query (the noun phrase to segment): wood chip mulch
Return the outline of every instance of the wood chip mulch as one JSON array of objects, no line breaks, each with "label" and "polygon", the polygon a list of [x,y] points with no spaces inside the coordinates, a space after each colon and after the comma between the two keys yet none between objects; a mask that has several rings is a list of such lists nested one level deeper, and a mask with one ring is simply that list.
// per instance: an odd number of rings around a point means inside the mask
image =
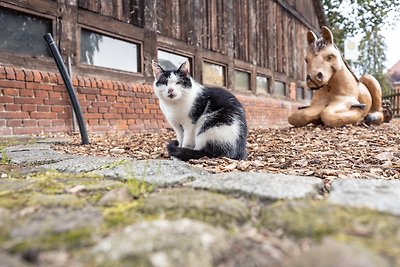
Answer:
[{"label": "wood chip mulch", "polygon": [[[390,122],[377,126],[347,126],[339,128],[332,128],[321,126],[309,126],[301,128],[287,127],[249,130],[248,139],[248,159],[244,161],[231,160],[227,158],[190,160],[191,164],[214,173],[238,171],[279,173],[297,175],[314,176],[324,179],[328,190],[330,182],[333,178],[355,178],[400,179],[400,119],[395,119]],[[147,133],[133,134],[129,136],[105,135],[90,135],[91,145],[80,145],[80,135],[72,135],[72,143],[55,145],[54,149],[68,153],[88,155],[115,156],[125,156],[137,159],[163,159],[168,158],[165,145],[176,136],[171,130],[163,133]]]}]

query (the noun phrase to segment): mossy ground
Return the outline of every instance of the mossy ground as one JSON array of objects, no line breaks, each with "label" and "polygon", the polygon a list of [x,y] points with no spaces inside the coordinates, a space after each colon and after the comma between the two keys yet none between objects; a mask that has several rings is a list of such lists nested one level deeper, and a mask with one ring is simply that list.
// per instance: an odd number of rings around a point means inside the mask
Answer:
[{"label": "mossy ground", "polygon": [[389,258],[396,266],[400,266],[400,221],[398,217],[366,209],[353,208],[334,205],[328,203],[324,200],[320,201],[288,201],[277,202],[269,206],[262,209],[261,214],[260,226],[273,230],[281,229],[287,234],[297,239],[309,238],[319,243],[325,237],[329,237],[347,243],[353,243],[367,248]]}]

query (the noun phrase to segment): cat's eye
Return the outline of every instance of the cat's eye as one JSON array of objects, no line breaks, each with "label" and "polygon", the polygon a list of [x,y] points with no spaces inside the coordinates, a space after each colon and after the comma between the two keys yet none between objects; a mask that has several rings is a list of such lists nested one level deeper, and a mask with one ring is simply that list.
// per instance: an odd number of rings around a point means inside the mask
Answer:
[{"label": "cat's eye", "polygon": [[182,82],[178,81],[177,80],[176,85],[180,85],[181,83]]}]

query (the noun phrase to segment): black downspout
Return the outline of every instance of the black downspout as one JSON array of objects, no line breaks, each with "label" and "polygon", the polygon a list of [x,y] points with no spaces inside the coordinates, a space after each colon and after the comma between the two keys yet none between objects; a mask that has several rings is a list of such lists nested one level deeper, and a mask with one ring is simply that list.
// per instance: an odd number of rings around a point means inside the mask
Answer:
[{"label": "black downspout", "polygon": [[82,114],[80,106],[76,96],[74,88],[63,61],[60,53],[50,33],[48,33],[43,36],[48,45],[62,77],[65,85],[67,89],[73,108],[75,112],[79,127],[82,141],[82,144],[89,144],[89,140],[84,120]]}]

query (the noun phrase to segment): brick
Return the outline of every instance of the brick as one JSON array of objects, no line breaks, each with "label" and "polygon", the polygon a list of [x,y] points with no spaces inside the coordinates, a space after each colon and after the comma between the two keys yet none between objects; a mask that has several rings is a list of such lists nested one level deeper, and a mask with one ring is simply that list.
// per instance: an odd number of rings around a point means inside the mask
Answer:
[{"label": "brick", "polygon": [[99,89],[89,88],[78,88],[78,93],[85,94],[90,94],[97,95],[101,92],[100,91]]},{"label": "brick", "polygon": [[6,120],[2,119],[4,120],[0,120],[0,127],[4,127],[6,124]]},{"label": "brick", "polygon": [[42,71],[41,75],[42,73],[42,83],[50,83],[50,77],[48,73],[43,73]]},{"label": "brick", "polygon": [[21,105],[21,110],[24,111],[29,112],[36,111],[37,109],[37,105],[31,104],[23,104],[25,105]]},{"label": "brick", "polygon": [[100,95],[108,96],[112,95],[110,96],[116,96],[118,95],[118,91],[109,89],[100,89]]},{"label": "brick", "polygon": [[103,114],[95,113],[88,113],[84,115],[84,118],[87,119],[101,119],[103,118]]},{"label": "brick", "polygon": [[72,81],[74,87],[78,87],[79,83],[77,77],[75,76],[73,76]]},{"label": "brick", "polygon": [[12,135],[13,131],[12,133],[12,128],[7,128],[3,127],[1,128],[0,129],[0,136],[8,135]]},{"label": "brick", "polygon": [[23,120],[23,126],[27,127],[31,127],[36,126],[38,125],[37,120],[31,120],[27,119],[29,120]]},{"label": "brick", "polygon": [[33,81],[36,82],[41,82],[42,78],[41,73],[39,71],[35,70],[31,71],[33,72],[33,79],[34,77]]},{"label": "brick", "polygon": [[60,99],[62,96],[61,92],[55,92],[51,91],[50,93],[49,91],[49,98],[53,98]]},{"label": "brick", "polygon": [[24,74],[23,70],[19,70],[15,69],[16,80],[21,81],[25,81],[25,72]]},{"label": "brick", "polygon": [[95,101],[96,99],[96,95],[86,95],[86,100],[91,101]]},{"label": "brick", "polygon": [[18,96],[18,90],[10,88],[4,88],[3,90],[2,88],[3,95],[14,96]]},{"label": "brick", "polygon": [[25,88],[25,82],[10,80],[0,80],[0,87],[7,88]]},{"label": "brick", "polygon": [[0,119],[27,119],[29,118],[29,114],[26,112],[7,112],[5,111],[0,113]]},{"label": "brick", "polygon": [[89,107],[88,110],[89,113],[98,113],[98,111],[99,109],[95,107]]},{"label": "brick", "polygon": [[22,119],[10,119],[8,120],[7,121],[7,126],[10,127],[19,127],[23,125]]},{"label": "brick", "polygon": [[33,82],[34,80],[34,76],[32,71],[30,70],[23,70],[23,71],[25,75],[25,81],[28,82]]},{"label": "brick", "polygon": [[40,127],[48,127],[52,125],[52,121],[54,120],[41,119],[39,120],[37,120],[39,128]]},{"label": "brick", "polygon": [[49,92],[45,91],[36,90],[35,93],[35,97],[40,98],[46,98],[46,100],[49,96]]},{"label": "brick", "polygon": [[103,115],[104,119],[117,119],[122,118],[122,115],[120,114],[105,114]]},{"label": "brick", "polygon": [[46,105],[38,105],[37,108],[37,112],[50,112],[50,106]]},{"label": "brick", "polygon": [[66,120],[57,119],[59,120],[52,120],[51,123],[52,126],[61,126],[66,124],[65,121]]},{"label": "brick", "polygon": [[26,86],[27,89],[42,90],[52,91],[54,87],[54,86],[49,84],[35,83],[27,83]]},{"label": "brick", "polygon": [[108,113],[109,109],[110,108],[100,107],[98,109],[99,114],[100,113]]},{"label": "brick", "polygon": [[19,104],[6,104],[5,107],[5,111],[21,111],[21,105]]},{"label": "brick", "polygon": [[28,134],[26,135],[38,134],[42,133],[42,129],[38,127],[16,127],[18,128],[13,128],[13,134],[17,135],[21,135]]},{"label": "brick", "polygon": [[6,78],[10,80],[15,80],[15,78],[16,78],[14,69],[11,67],[5,67],[6,74]]},{"label": "brick", "polygon": [[54,73],[50,73],[49,75],[50,79],[50,83],[54,84],[58,84],[58,78],[56,74]]},{"label": "brick", "polygon": [[6,77],[6,72],[5,67],[1,66],[0,67],[0,79],[5,79]]},{"label": "brick", "polygon": [[32,112],[30,115],[31,118],[36,119],[56,119],[57,117],[55,113],[45,112]]},{"label": "brick", "polygon": [[34,94],[32,89],[19,89],[19,96],[24,97],[28,97],[26,96],[32,97]]},{"label": "brick", "polygon": [[92,105],[94,107],[109,107],[109,103],[105,102],[93,102]]},{"label": "brick", "polygon": [[44,104],[49,105],[69,105],[69,100],[63,99],[44,99]]},{"label": "brick", "polygon": [[88,124],[91,125],[99,125],[99,120],[95,119],[90,119],[92,120],[88,120]]},{"label": "brick", "polygon": [[51,109],[52,112],[64,112],[65,108],[66,107],[60,106],[52,106]]},{"label": "brick", "polygon": [[45,100],[36,98],[23,97],[19,97],[14,100],[14,103],[19,104],[43,104]]},{"label": "brick", "polygon": [[0,96],[0,103],[12,103],[14,102],[12,97],[8,96]]}]

